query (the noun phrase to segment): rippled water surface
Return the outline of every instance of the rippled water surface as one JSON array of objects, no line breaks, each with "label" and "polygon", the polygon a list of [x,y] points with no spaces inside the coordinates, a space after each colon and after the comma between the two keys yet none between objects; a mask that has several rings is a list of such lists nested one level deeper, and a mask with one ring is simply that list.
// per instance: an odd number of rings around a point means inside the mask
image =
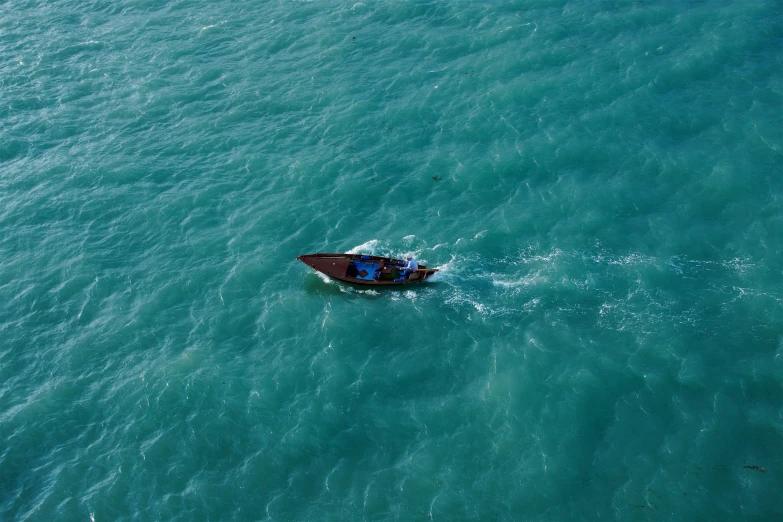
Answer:
[{"label": "rippled water surface", "polygon": [[[584,520],[774,520],[783,517],[783,180],[783,11],[777,0],[683,2],[526,0],[504,2],[432,1],[300,2],[0,1],[0,520],[535,521]],[[399,256],[409,252],[440,271],[433,281],[415,287],[375,290],[335,283],[295,261],[296,255],[318,251],[350,251]]]}]

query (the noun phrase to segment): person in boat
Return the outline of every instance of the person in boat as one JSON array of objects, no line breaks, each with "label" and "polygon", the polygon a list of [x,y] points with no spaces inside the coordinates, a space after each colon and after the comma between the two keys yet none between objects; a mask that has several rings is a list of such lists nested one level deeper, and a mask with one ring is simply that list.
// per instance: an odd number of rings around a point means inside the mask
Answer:
[{"label": "person in boat", "polygon": [[406,276],[418,269],[419,267],[417,262],[413,256],[407,256],[405,264],[400,272],[401,276]]}]

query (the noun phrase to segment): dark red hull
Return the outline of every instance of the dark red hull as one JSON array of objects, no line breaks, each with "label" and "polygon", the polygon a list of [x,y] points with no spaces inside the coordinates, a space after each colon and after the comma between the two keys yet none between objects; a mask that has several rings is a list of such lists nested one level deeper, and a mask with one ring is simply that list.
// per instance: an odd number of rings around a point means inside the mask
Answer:
[{"label": "dark red hull", "polygon": [[382,286],[401,285],[422,282],[438,271],[437,269],[430,269],[425,266],[420,265],[418,270],[406,275],[400,273],[403,261],[398,259],[357,254],[322,253],[297,256],[297,259],[316,270],[330,277],[349,283],[373,286]]}]

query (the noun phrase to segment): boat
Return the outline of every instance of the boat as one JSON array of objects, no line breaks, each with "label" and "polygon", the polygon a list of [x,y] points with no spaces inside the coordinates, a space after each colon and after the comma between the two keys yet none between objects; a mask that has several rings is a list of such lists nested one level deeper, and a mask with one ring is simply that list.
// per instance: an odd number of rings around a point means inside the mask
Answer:
[{"label": "boat", "polygon": [[376,286],[402,285],[422,282],[434,274],[439,270],[420,265],[418,269],[407,273],[402,272],[405,261],[393,258],[358,254],[326,253],[299,255],[297,259],[312,268],[332,278],[349,283]]}]

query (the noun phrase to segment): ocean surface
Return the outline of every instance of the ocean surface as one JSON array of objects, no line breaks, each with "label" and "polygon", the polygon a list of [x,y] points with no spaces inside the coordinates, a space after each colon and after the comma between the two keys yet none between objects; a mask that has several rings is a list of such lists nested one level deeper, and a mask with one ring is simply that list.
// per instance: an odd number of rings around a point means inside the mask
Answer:
[{"label": "ocean surface", "polygon": [[[591,1],[301,1],[0,1],[0,520],[5,521],[763,521],[783,520],[783,7],[779,0]],[[431,283],[378,291],[334,282],[294,260],[318,250],[416,257],[440,271]]]}]

